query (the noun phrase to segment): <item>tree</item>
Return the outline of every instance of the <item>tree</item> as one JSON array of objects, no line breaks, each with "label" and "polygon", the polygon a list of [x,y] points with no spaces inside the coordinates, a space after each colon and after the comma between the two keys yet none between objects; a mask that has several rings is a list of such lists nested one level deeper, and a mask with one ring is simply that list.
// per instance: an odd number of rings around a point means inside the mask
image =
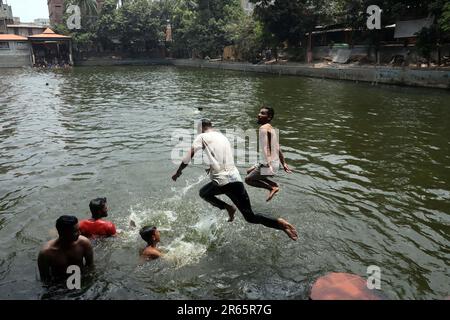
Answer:
[{"label": "tree", "polygon": [[188,53],[191,56],[198,56],[203,57],[207,56],[214,57],[221,55],[224,47],[233,43],[233,33],[244,14],[239,0],[193,0],[189,1],[178,1],[171,21],[173,21],[174,47],[175,51],[179,54],[184,54]]},{"label": "tree", "polygon": [[433,27],[428,27],[424,28],[416,34],[417,36],[416,48],[417,48],[419,54],[427,60],[428,67],[430,65],[431,53],[438,48],[437,44],[438,40],[438,35],[436,26],[431,26]]},{"label": "tree", "polygon": [[129,51],[136,53],[139,52],[143,52],[156,47],[163,41],[164,37],[162,26],[162,21],[160,21],[160,14],[157,10],[157,4],[154,3],[147,0],[136,0],[127,2],[117,10],[117,26],[120,31],[120,40],[125,47],[129,48]]},{"label": "tree", "polygon": [[95,33],[98,40],[104,49],[108,50],[113,48],[113,44],[114,40],[120,38],[120,28],[118,23],[117,4],[117,0],[106,0],[103,5],[97,21]]},{"label": "tree", "polygon": [[239,53],[245,61],[250,61],[255,62],[257,59],[257,55],[262,52],[264,41],[263,27],[261,23],[255,20],[249,16],[243,16],[239,24],[231,26],[232,30],[230,30],[231,38],[233,42],[236,46]]},{"label": "tree", "polygon": [[[439,20],[439,25],[441,29],[445,32],[450,32],[450,2],[449,2],[445,4],[442,11],[442,15]],[[448,33],[447,34],[448,37]]]},{"label": "tree", "polygon": [[272,35],[276,45],[280,45],[285,42],[292,46],[300,46],[304,40],[306,32],[311,32],[325,14],[325,9],[326,1],[318,0],[264,0],[260,1],[254,0],[250,0],[257,5],[254,13],[257,19],[263,23],[266,39],[270,39]]}]

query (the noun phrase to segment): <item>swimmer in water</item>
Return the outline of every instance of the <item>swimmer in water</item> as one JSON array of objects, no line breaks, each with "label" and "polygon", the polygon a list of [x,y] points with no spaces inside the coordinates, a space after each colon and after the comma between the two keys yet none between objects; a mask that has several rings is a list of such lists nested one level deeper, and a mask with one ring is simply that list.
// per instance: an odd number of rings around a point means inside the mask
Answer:
[{"label": "swimmer in water", "polygon": [[115,225],[112,222],[103,220],[101,219],[108,216],[107,198],[99,198],[91,200],[89,207],[93,218],[80,221],[79,226],[81,234],[89,238],[102,237],[107,237],[114,236],[117,234]]},{"label": "swimmer in water", "polygon": [[160,241],[160,232],[156,227],[146,226],[140,230],[140,235],[143,240],[147,242],[147,247],[145,248],[141,254],[141,257],[145,260],[152,260],[160,258],[162,255],[161,251],[157,248],[157,246]]},{"label": "swimmer in water", "polygon": [[73,216],[60,216],[56,222],[56,228],[58,232],[58,238],[50,241],[40,250],[38,257],[38,265],[41,281],[46,282],[63,280],[68,277],[67,268],[74,265],[78,266],[83,272],[93,267],[93,249],[90,241],[85,237],[80,235],[78,223],[78,219]]},{"label": "swimmer in water", "polygon": [[[267,227],[284,231],[295,242],[298,238],[298,234],[295,227],[282,218],[277,219],[260,214],[255,214],[252,209],[250,200],[238,170],[234,164],[233,152],[229,140],[220,132],[213,130],[211,121],[207,119],[203,119],[199,125],[199,129],[202,133],[198,135],[179,168],[172,178],[175,182],[180,177],[184,168],[186,168],[196,152],[203,149],[207,156],[210,164],[210,177],[212,181],[200,189],[200,197],[214,206],[222,210],[227,210],[229,217],[229,222],[233,222],[235,215],[236,207],[240,210],[247,222],[255,224],[261,224]],[[216,195],[226,194],[237,207],[233,206],[217,198]]]}]

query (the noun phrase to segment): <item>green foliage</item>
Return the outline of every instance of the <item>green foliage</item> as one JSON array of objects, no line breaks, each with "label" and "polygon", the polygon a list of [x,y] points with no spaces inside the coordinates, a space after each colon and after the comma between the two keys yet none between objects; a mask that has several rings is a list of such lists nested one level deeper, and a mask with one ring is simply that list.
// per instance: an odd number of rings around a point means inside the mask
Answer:
[{"label": "green foliage", "polygon": [[280,45],[286,41],[291,45],[298,47],[304,38],[305,33],[313,30],[320,20],[320,18],[324,13],[324,9],[325,1],[315,0],[278,0],[274,1],[266,0],[261,1],[251,0],[255,3],[259,3],[255,9],[255,16],[261,21],[264,26],[264,30],[266,41],[270,42],[274,41],[276,45]]},{"label": "green foliage", "polygon": [[[66,4],[78,4],[82,12],[82,30],[69,30],[63,25],[56,26],[58,32],[71,35],[75,43],[75,47],[89,50],[99,46],[106,50],[121,47],[121,51],[142,52],[163,47],[169,48],[175,57],[219,57],[226,45],[236,45],[244,60],[251,60],[266,47],[274,49],[287,45],[293,56],[303,57],[306,44],[305,34],[311,32],[318,25],[335,25],[351,27],[355,30],[366,30],[367,15],[366,10],[369,5],[378,5],[382,10],[382,26],[394,23],[401,19],[414,19],[432,15],[436,17],[436,23],[433,27],[440,39],[448,38],[450,27],[450,3],[445,0],[308,0],[251,0],[256,6],[253,16],[248,16],[243,12],[239,0],[162,0],[158,1],[144,0],[106,0],[101,11],[97,12],[95,0],[66,0]],[[364,34],[364,42],[375,46],[379,46],[380,32],[372,31]],[[165,43],[165,32],[167,23],[171,24],[173,42]],[[426,42],[435,42],[434,38],[422,35],[418,45],[423,49]],[[124,5],[118,7],[119,2]]]},{"label": "green foliage", "polygon": [[184,55],[204,57],[206,56],[215,57],[221,55],[224,47],[228,45],[232,44],[244,16],[239,0],[193,0],[191,1],[178,1],[171,20],[173,21],[174,37],[174,50],[179,55]]},{"label": "green foliage", "polygon": [[237,47],[238,51],[244,60],[249,61],[253,61],[257,57],[258,53],[261,53],[263,48],[264,40],[263,26],[260,22],[256,21],[251,17],[243,16],[239,24],[233,26],[233,30],[230,30],[231,38],[233,42]]},{"label": "green foliage", "polygon": [[162,32],[164,27],[161,23],[159,13],[154,3],[147,0],[137,0],[127,3],[120,8],[117,13],[117,30],[120,31],[119,36],[123,45],[127,47],[133,48],[133,51],[144,51],[151,48],[157,47],[159,43],[163,41],[163,36]]},{"label": "green foliage", "polygon": [[430,62],[431,54],[433,50],[437,49],[438,34],[436,26],[434,26],[430,28],[424,28],[419,32],[416,34],[417,36],[416,48],[421,56],[427,59],[428,63]]},{"label": "green foliage", "polygon": [[447,2],[443,8],[443,12],[441,18],[439,19],[439,23],[440,27],[443,31],[448,32],[447,35],[447,37],[449,32],[450,34],[450,2]]}]

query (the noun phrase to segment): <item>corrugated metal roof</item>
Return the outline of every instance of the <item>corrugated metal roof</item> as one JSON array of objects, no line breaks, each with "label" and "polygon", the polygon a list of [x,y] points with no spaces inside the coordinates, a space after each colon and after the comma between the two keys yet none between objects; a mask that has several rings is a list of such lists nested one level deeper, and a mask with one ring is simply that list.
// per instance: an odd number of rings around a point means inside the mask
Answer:
[{"label": "corrugated metal roof", "polygon": [[398,21],[396,24],[395,35],[394,33],[394,38],[406,38],[415,37],[417,32],[419,32],[422,28],[431,26],[434,20],[434,17],[427,17],[427,18],[415,20],[402,21]]}]

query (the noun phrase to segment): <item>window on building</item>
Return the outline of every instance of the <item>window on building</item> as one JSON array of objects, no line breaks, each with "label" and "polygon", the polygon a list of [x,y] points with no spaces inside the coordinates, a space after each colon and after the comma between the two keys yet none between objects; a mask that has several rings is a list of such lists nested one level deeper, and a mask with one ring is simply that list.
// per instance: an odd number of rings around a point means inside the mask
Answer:
[{"label": "window on building", "polygon": [[33,29],[32,28],[28,28],[28,35],[33,35]]},{"label": "window on building", "polygon": [[9,42],[0,42],[0,50],[8,50],[10,49]]},{"label": "window on building", "polygon": [[29,43],[23,42],[16,42],[16,49],[19,50],[27,50],[29,49],[28,44]]}]

